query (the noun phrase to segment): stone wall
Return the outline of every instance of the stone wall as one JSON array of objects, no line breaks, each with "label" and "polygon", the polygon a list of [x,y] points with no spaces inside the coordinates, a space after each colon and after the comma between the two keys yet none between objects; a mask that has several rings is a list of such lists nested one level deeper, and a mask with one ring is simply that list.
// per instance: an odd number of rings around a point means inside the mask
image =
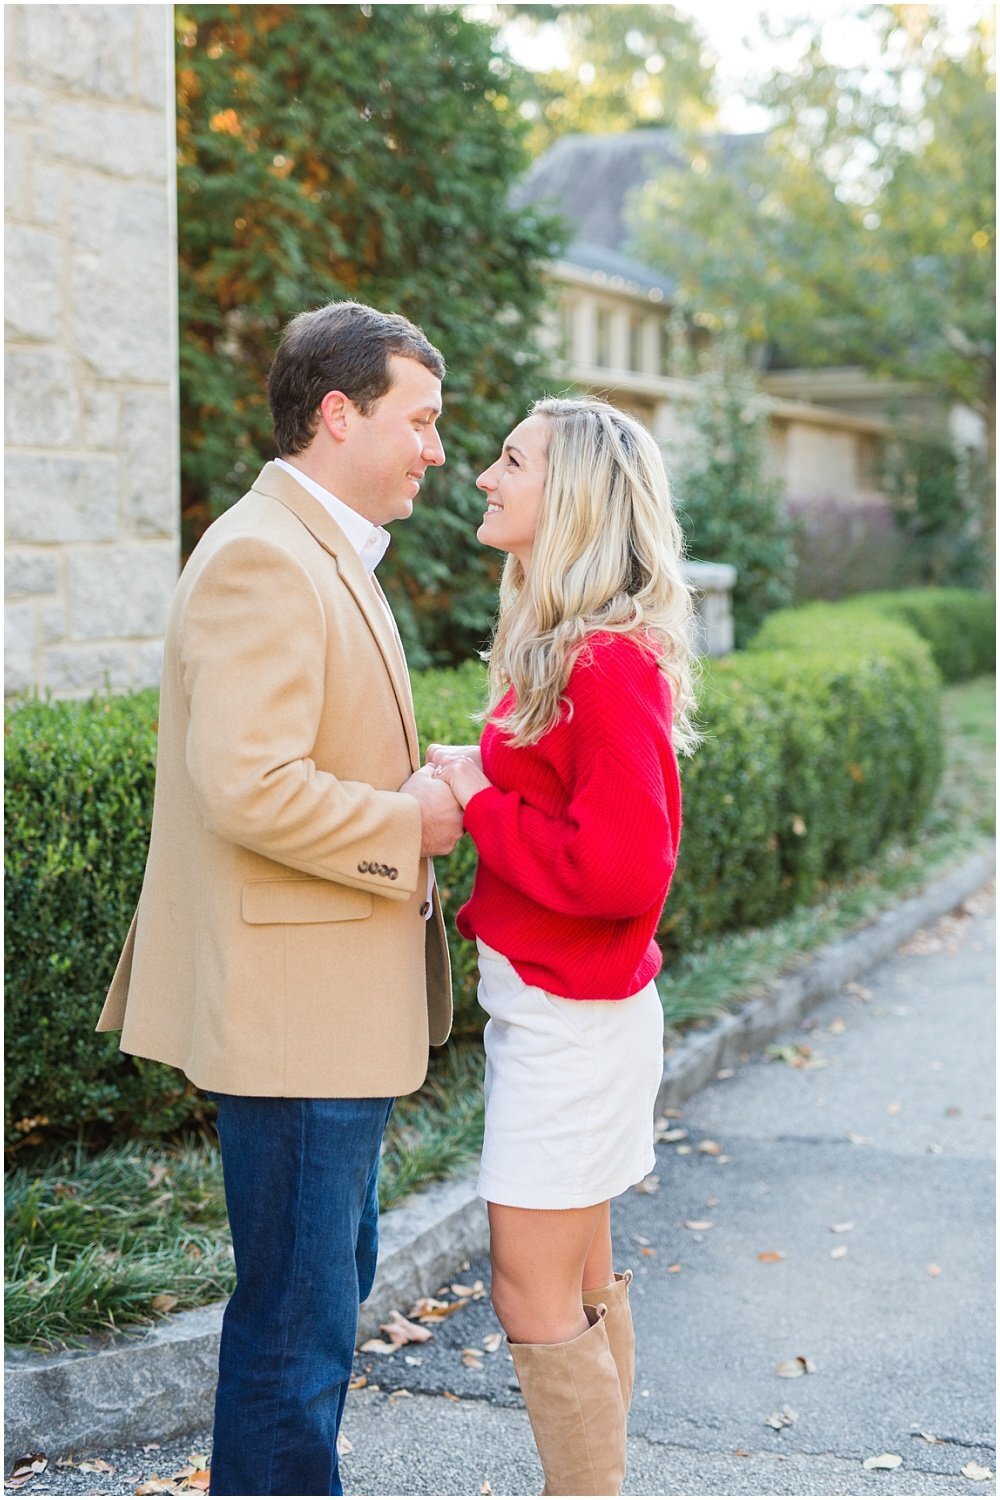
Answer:
[{"label": "stone wall", "polygon": [[6,692],[13,695],[35,687],[74,697],[108,686],[117,690],[157,683],[167,608],[179,569],[179,481],[176,374],[177,356],[174,103],[170,5],[9,5],[5,8],[6,318]]}]

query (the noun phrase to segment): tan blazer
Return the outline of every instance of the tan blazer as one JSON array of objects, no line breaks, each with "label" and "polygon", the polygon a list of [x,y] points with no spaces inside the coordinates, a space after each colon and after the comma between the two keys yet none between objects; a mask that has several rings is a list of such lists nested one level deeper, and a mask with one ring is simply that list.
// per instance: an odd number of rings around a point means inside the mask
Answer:
[{"label": "tan blazer", "polygon": [[412,1092],[426,1076],[428,1042],[443,1043],[450,1029],[451,999],[447,946],[436,894],[431,921],[424,921],[428,863],[419,857],[420,815],[417,801],[397,791],[420,760],[403,650],[373,582],[327,510],[277,465],[267,464],[249,493],[209,528],[184,569],[172,604],[166,636],[152,833],[141,897],[97,1029],[121,1029],[123,1051],[175,1065],[200,1087],[227,1093],[300,1097],[381,1097]]}]

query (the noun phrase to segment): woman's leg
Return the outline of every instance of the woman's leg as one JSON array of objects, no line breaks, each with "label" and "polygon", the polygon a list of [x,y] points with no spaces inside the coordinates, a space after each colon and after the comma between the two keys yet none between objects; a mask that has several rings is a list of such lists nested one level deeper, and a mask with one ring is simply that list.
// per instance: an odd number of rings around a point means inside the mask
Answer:
[{"label": "woman's leg", "polygon": [[512,1343],[562,1343],[586,1331],[588,1324],[583,1310],[582,1291],[588,1258],[609,1205],[600,1204],[581,1209],[549,1210],[522,1209],[489,1203],[488,1208],[490,1224],[493,1304],[500,1322]]},{"label": "woman's leg", "polygon": [[601,1287],[613,1283],[613,1258],[610,1215],[610,1201],[606,1201],[600,1208],[600,1217],[590,1246],[588,1250],[583,1270],[582,1289]]},{"label": "woman's leg", "polygon": [[545,1476],[544,1495],[619,1495],[626,1465],[626,1421],[618,1371],[608,1342],[604,1307],[585,1308],[582,1299],[582,1278],[596,1237],[601,1233],[606,1204],[578,1210],[538,1210],[516,1209],[490,1203],[493,1304],[506,1334]]}]

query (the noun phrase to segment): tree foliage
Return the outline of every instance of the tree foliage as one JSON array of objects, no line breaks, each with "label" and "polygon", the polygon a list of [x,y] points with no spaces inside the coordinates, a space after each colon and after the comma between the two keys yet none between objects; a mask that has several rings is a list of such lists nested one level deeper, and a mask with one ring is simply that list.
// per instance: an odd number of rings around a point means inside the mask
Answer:
[{"label": "tree foliage", "polygon": [[733,596],[735,643],[740,648],[749,641],[768,614],[791,603],[794,592],[795,561],[791,525],[784,508],[779,484],[767,473],[767,406],[748,367],[740,341],[728,330],[716,342],[713,368],[697,377],[697,395],[690,416],[689,436],[679,455],[674,479],[688,550],[692,559],[730,563],[738,571]]},{"label": "tree foliage", "polygon": [[531,71],[530,78],[521,80],[523,113],[533,122],[529,143],[533,153],[540,153],[561,136],[572,132],[608,133],[649,125],[707,129],[714,117],[711,63],[706,57],[704,41],[693,19],[673,6],[657,4],[580,4],[548,5],[501,5],[500,10],[521,32],[536,36],[546,27],[557,25],[569,59],[565,65]]},{"label": "tree foliage", "polygon": [[981,20],[960,52],[946,29],[943,7],[876,5],[870,15],[878,55],[850,67],[829,61],[814,23],[796,65],[769,78],[756,100],[773,111],[773,129],[726,160],[692,138],[687,171],[670,173],[636,205],[636,227],[643,257],[676,275],[683,295],[709,310],[735,309],[748,336],[768,343],[771,365],[859,364],[878,374],[895,374],[932,383],[980,412],[993,431],[995,363],[994,306],[995,248],[995,47],[992,23]]},{"label": "tree foliage", "polygon": [[236,499],[273,451],[264,387],[279,328],[297,312],[345,296],[403,313],[421,325],[449,362],[442,430],[449,462],[430,482],[413,517],[397,530],[383,569],[413,664],[465,658],[483,642],[495,607],[496,556],[479,550],[473,536],[482,510],[474,478],[540,388],[543,357],[537,341],[545,293],[539,266],[561,243],[555,225],[535,210],[508,208],[508,190],[524,165],[523,129],[509,100],[514,71],[487,28],[439,5],[267,5],[180,6],[177,11],[178,167],[181,344],[182,484],[186,540],[189,546],[208,522]]}]

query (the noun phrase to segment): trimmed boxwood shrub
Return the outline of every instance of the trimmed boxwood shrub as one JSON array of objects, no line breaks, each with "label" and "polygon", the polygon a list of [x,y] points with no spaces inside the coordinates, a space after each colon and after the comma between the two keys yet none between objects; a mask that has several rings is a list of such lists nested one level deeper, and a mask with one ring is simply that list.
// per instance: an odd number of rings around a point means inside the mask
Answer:
[{"label": "trimmed boxwood shrub", "polygon": [[[917,829],[935,792],[942,762],[938,662],[946,675],[985,668],[980,596],[941,590],[812,606],[773,614],[748,651],[706,665],[701,711],[706,743],[684,768],[685,824],[681,860],[658,937],[671,954],[709,933],[770,922],[816,892],[819,882],[863,864],[889,837],[907,837]],[[7,723],[6,886],[8,1026],[7,1140],[89,1131],[160,1133],[202,1115],[204,1100],[172,1069],[121,1055],[115,1035],[96,1035],[93,1028],[139,893],[147,848],[155,763],[156,695],[147,693],[81,703],[29,703],[10,712]],[[482,666],[470,662],[459,669],[414,674],[413,687],[422,741],[473,742],[485,686]],[[457,1034],[477,1033],[482,1022],[475,998],[475,949],[454,931],[454,914],[471,887],[476,852],[466,839],[450,857],[436,862],[452,944]],[[899,619],[904,609],[930,645]],[[972,655],[958,648],[962,637],[977,641]]]}]

